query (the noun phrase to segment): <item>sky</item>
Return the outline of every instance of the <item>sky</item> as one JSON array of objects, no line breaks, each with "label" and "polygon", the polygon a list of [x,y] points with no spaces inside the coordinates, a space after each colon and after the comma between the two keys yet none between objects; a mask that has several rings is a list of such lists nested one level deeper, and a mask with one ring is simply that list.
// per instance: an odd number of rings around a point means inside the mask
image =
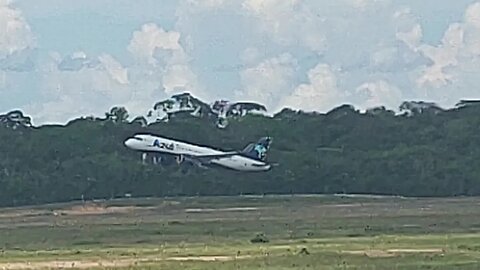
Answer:
[{"label": "sky", "polygon": [[33,118],[34,124],[63,123],[81,116],[101,116],[113,106],[125,106],[132,116],[145,115],[156,102],[185,91],[207,102],[223,99],[234,101],[252,101],[264,104],[271,114],[287,108],[307,111],[326,112],[341,104],[351,104],[361,110],[381,106],[394,110],[404,101],[432,101],[446,108],[453,107],[460,99],[480,99],[480,1],[474,0],[177,0],[0,0],[0,113],[20,109]]}]

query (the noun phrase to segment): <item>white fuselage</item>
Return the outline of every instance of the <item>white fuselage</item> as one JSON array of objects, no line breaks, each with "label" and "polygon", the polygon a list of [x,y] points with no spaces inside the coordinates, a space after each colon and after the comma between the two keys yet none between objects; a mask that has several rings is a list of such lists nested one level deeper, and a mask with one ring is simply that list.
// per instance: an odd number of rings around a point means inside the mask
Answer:
[{"label": "white fuselage", "polygon": [[[195,145],[162,137],[146,134],[141,134],[128,139],[125,141],[125,145],[129,148],[137,151],[146,152],[155,152],[178,156],[193,157],[191,158],[213,155],[211,156],[227,154],[228,153],[207,147]],[[209,160],[210,163],[222,166],[230,169],[242,171],[264,171],[269,170],[271,166],[267,163],[237,154],[224,157],[215,157]]]}]

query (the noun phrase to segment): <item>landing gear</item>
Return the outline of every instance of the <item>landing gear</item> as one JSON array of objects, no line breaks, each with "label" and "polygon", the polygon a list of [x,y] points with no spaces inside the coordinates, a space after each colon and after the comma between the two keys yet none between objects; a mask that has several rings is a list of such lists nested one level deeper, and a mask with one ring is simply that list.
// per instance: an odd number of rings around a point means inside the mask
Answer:
[{"label": "landing gear", "polygon": [[183,155],[178,155],[180,156],[176,156],[176,158],[175,158],[178,165],[182,164],[185,160],[185,159]]},{"label": "landing gear", "polygon": [[143,165],[151,164],[158,165],[156,164],[161,164],[163,159],[161,156],[153,153],[142,153],[141,157],[141,161]]},{"label": "landing gear", "polygon": [[193,167],[200,165],[182,155],[176,156],[167,155],[163,155],[155,153],[142,153],[141,158],[142,164],[146,165],[151,164],[155,165],[166,166],[176,165],[181,168],[182,173],[185,173]]},{"label": "landing gear", "polygon": [[142,160],[142,164],[146,165],[147,153],[142,153],[141,160]]}]

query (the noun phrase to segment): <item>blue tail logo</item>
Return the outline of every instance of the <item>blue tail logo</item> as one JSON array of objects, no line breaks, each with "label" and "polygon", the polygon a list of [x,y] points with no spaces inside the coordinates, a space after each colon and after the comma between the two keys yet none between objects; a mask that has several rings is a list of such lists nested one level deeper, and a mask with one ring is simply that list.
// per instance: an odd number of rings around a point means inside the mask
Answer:
[{"label": "blue tail logo", "polygon": [[258,160],[263,161],[265,160],[272,140],[270,137],[262,137],[258,142],[254,144],[254,143],[249,144],[242,152],[245,156]]}]

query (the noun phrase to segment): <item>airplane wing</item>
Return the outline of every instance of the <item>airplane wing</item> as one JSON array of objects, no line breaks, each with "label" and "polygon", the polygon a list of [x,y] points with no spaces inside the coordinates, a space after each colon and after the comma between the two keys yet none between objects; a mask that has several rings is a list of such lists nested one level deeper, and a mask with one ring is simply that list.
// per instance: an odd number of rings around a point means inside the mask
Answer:
[{"label": "airplane wing", "polygon": [[224,158],[232,156],[239,154],[238,152],[227,152],[225,153],[220,154],[202,155],[183,155],[186,159],[198,166],[201,167],[205,164],[207,164],[211,161],[215,159]]},{"label": "airplane wing", "polygon": [[215,159],[229,157],[240,154],[238,153],[240,152],[233,151],[235,152],[227,152],[220,154],[202,155],[190,155],[191,158],[203,159],[207,159],[207,160],[211,159]]}]

